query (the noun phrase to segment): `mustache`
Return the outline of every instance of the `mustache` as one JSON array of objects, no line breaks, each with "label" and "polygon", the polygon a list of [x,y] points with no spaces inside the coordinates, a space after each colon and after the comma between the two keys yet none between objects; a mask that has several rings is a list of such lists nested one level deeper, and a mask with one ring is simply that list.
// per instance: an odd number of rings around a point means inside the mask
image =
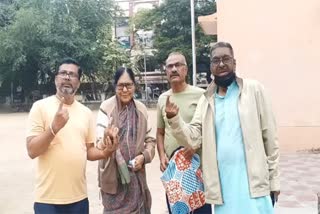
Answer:
[{"label": "mustache", "polygon": [[170,78],[176,76],[180,77],[181,76],[177,73],[173,73],[175,74],[171,74],[170,77]]}]

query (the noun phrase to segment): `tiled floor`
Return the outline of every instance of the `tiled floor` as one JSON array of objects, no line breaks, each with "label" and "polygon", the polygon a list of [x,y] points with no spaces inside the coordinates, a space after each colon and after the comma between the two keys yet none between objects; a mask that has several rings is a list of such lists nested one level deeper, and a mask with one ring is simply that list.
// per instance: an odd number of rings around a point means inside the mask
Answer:
[{"label": "tiled floor", "polygon": [[[290,209],[303,210],[308,211],[302,214],[311,214],[317,212],[317,193],[320,193],[320,154],[300,153],[295,153],[293,154],[282,154],[280,159],[281,179],[281,195],[280,195],[276,210],[286,210]],[[279,213],[286,213],[284,212],[276,212]]]},{"label": "tiled floor", "polygon": [[[275,214],[317,214],[317,193],[320,192],[320,154],[300,153],[288,153],[286,154],[281,154],[280,162],[281,182],[281,193],[279,197],[279,200],[275,207]],[[148,175],[149,186],[151,190],[153,198],[153,202],[152,213],[159,214],[163,214],[167,213],[165,207],[162,187],[157,176],[161,176],[158,172],[159,159],[156,157],[149,168]]]},{"label": "tiled floor", "polygon": [[[279,200],[275,207],[275,214],[317,214],[317,193],[320,192],[320,154],[300,153],[291,153],[289,154],[281,154],[280,162],[281,182],[281,193],[279,197]],[[167,213],[164,207],[165,206],[162,195],[164,194],[161,184],[154,176],[159,174],[157,171],[157,167],[159,163],[157,158],[152,162],[153,167],[149,167],[148,177],[150,177],[149,184],[152,194],[154,203],[153,204],[153,213],[158,214],[163,214]]]}]

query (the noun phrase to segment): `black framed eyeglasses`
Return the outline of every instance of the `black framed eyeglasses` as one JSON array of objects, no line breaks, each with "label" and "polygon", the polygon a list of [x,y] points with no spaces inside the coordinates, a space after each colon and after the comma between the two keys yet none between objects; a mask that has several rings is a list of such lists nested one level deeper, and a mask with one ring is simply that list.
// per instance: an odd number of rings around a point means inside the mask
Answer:
[{"label": "black framed eyeglasses", "polygon": [[217,65],[221,63],[222,62],[224,64],[230,64],[232,62],[233,58],[233,57],[228,56],[225,56],[221,57],[214,57],[211,59],[211,63],[214,65]]},{"label": "black framed eyeglasses", "polygon": [[58,71],[57,75],[60,77],[64,78],[67,77],[70,79],[78,79],[79,77],[77,73],[65,71],[63,69],[62,71]]},{"label": "black framed eyeglasses", "polygon": [[124,89],[124,87],[128,90],[132,89],[134,85],[133,81],[132,83],[118,83],[117,85],[117,89],[122,90]]}]

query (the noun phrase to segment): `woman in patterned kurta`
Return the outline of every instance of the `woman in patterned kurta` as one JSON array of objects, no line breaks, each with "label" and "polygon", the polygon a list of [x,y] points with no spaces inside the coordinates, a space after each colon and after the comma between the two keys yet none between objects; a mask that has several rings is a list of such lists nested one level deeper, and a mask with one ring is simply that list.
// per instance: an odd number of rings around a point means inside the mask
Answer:
[{"label": "woman in patterned kurta", "polygon": [[[99,185],[101,188],[102,201],[105,214],[117,214],[122,213],[131,214],[136,213],[149,214],[151,209],[151,196],[146,181],[145,164],[151,162],[154,155],[155,139],[148,136],[150,130],[147,125],[147,111],[145,106],[141,103],[133,99],[134,89],[134,76],[131,69],[120,68],[115,74],[116,96],[110,98],[102,103],[98,114],[97,125],[97,133],[98,147],[105,147],[103,138],[106,127],[111,124],[119,128],[119,146],[108,159],[99,162]],[[130,164],[130,160],[134,160],[135,164]]]}]

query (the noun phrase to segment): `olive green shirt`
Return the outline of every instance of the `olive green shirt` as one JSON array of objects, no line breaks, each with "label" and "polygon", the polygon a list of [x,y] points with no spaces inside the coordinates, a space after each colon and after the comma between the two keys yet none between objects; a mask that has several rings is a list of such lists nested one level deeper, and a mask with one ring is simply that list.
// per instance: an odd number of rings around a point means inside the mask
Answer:
[{"label": "olive green shirt", "polygon": [[188,124],[191,120],[195,111],[199,99],[205,90],[194,86],[188,85],[184,91],[177,93],[173,93],[171,89],[161,94],[158,100],[157,111],[157,128],[165,128],[165,132],[164,147],[167,157],[170,157],[173,151],[177,149],[180,145],[173,136],[171,132],[171,128],[168,123],[168,119],[166,117],[165,108],[167,96],[171,96],[170,101],[176,104],[179,108],[179,113],[184,121]]}]

